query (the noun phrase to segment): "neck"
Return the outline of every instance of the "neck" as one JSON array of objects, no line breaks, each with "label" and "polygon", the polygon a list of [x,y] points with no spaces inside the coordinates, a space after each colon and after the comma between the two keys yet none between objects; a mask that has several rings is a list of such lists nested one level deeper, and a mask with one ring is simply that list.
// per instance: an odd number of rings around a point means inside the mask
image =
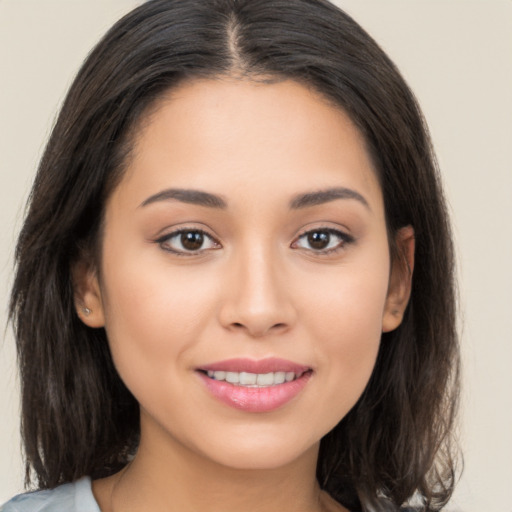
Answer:
[{"label": "neck", "polygon": [[229,467],[215,462],[165,436],[165,442],[152,432],[151,436],[146,436],[143,430],[139,449],[135,458],[123,471],[103,481],[95,482],[93,489],[103,512],[139,512],[150,510],[161,512],[176,510],[183,512],[201,511],[218,512],[250,512],[255,511],[276,512],[290,511],[297,512],[318,512],[322,510],[339,510],[320,489],[316,481],[316,464],[318,453],[318,445],[314,445],[297,459],[278,467],[261,469]]}]

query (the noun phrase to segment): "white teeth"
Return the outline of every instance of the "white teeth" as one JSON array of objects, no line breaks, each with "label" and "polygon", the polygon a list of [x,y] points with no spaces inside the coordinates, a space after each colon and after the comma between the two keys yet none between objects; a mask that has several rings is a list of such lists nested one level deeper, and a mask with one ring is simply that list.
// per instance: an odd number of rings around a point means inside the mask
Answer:
[{"label": "white teeth", "polygon": [[281,384],[285,382],[285,372],[276,372],[274,378],[275,385],[276,384]]},{"label": "white teeth", "polygon": [[257,374],[249,373],[245,372],[241,372],[239,375],[239,384],[242,385],[255,385],[257,382]]},{"label": "white teeth", "polygon": [[274,373],[268,373],[266,374],[258,374],[257,377],[257,385],[260,386],[269,386],[273,384],[274,384]]},{"label": "white teeth", "polygon": [[226,372],[225,379],[228,382],[234,384],[238,384],[239,382],[239,373],[233,372]]},{"label": "white teeth", "polygon": [[207,371],[207,376],[215,380],[226,381],[232,384],[250,387],[266,387],[290,382],[301,376],[303,373],[296,374],[293,372],[283,372],[285,371],[272,372],[264,374],[257,374],[246,372],[212,371]]}]

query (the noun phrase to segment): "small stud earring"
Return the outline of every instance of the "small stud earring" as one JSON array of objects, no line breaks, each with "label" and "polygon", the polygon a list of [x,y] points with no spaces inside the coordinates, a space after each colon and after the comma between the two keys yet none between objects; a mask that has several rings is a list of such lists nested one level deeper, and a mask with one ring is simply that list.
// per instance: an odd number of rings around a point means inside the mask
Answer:
[{"label": "small stud earring", "polygon": [[87,316],[89,316],[91,313],[92,312],[91,309],[87,308],[88,307],[83,307],[82,309],[84,314]]}]

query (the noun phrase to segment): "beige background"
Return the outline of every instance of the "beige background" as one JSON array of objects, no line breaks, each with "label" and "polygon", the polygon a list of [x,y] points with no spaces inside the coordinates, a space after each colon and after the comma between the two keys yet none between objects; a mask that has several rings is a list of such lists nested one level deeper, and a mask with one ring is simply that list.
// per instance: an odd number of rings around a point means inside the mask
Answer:
[{"label": "beige background", "polygon": [[[469,512],[511,512],[512,448],[512,0],[374,0],[338,0],[338,4],[349,12],[381,43],[398,65],[420,100],[431,129],[443,172],[453,216],[460,263],[462,315],[461,321],[465,384],[461,436],[465,457],[465,471],[449,510]],[[74,74],[87,52],[111,23],[138,2],[132,0],[0,0],[0,220],[0,325],[4,327],[8,291],[12,278],[12,253],[26,198],[36,165],[57,109]],[[8,328],[0,352],[0,502],[22,490],[22,475],[18,429],[17,381],[12,336]]]}]

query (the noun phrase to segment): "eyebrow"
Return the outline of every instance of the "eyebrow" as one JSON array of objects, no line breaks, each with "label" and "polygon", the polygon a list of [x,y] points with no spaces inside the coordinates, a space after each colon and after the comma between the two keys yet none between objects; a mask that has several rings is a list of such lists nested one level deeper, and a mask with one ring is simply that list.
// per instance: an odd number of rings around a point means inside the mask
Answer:
[{"label": "eyebrow", "polygon": [[[186,203],[213,208],[223,209],[227,208],[227,203],[220,196],[202,191],[193,189],[166,189],[151,196],[142,202],[140,206],[143,207],[156,202],[174,200]],[[358,201],[370,210],[370,207],[366,199],[359,193],[355,190],[343,187],[336,187],[323,190],[301,194],[294,197],[290,202],[290,209],[300,209],[314,206],[340,199],[352,199]]]},{"label": "eyebrow", "polygon": [[140,206],[144,207],[148,205],[156,202],[174,200],[186,203],[212,208],[225,209],[227,206],[226,202],[219,196],[199,190],[189,189],[166,189],[151,196],[142,202]]},{"label": "eyebrow", "polygon": [[290,201],[290,209],[300,209],[314,206],[340,199],[350,199],[355,200],[364,205],[367,209],[371,210],[368,201],[358,192],[352,189],[341,187],[335,187],[313,192],[301,194],[296,196]]}]

